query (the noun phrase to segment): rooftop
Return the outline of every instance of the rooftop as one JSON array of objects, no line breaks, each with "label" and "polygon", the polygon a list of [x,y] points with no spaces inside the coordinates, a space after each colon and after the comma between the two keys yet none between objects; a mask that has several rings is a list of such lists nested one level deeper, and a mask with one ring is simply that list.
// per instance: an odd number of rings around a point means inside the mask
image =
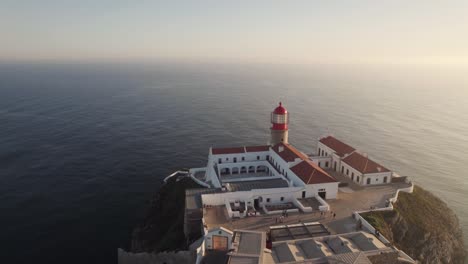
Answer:
[{"label": "rooftop", "polygon": [[266,236],[264,232],[241,230],[235,230],[233,242],[234,250],[230,254],[228,263],[232,264],[241,263],[262,263],[263,256],[263,252],[266,246]]},{"label": "rooftop", "polygon": [[330,234],[326,228],[321,224],[317,222],[313,222],[311,223],[304,223],[287,225],[271,226],[270,229],[270,240],[273,242],[283,241],[321,236]]},{"label": "rooftop", "polygon": [[272,247],[272,257],[278,261],[276,262],[301,263],[304,261],[310,261],[315,264],[317,260],[317,263],[324,263],[321,261],[329,261],[326,263],[371,263],[363,252],[372,252],[372,254],[378,254],[382,252],[389,252],[394,250],[382,244],[374,235],[361,231],[338,235],[330,235],[312,238],[301,239],[297,239],[286,241],[273,242]]},{"label": "rooftop", "polygon": [[324,137],[319,140],[321,143],[332,149],[336,152],[336,154],[342,157],[346,154],[351,153],[356,150],[354,148],[330,135],[331,136]]},{"label": "rooftop", "polygon": [[240,181],[236,182],[230,182],[225,184],[227,190],[232,192],[239,191],[249,191],[253,189],[262,189],[281,188],[285,188],[289,187],[289,186],[288,182],[280,178],[269,178],[265,180]]},{"label": "rooftop", "polygon": [[307,160],[308,158],[306,155],[301,152],[291,145],[283,143],[279,143],[272,147],[272,148],[281,158],[287,162],[292,162],[299,158],[303,160]]},{"label": "rooftop", "polygon": [[263,145],[259,146],[248,146],[236,147],[216,148],[212,148],[210,152],[214,155],[227,154],[239,154],[249,152],[260,152],[269,151],[269,146],[267,145]]},{"label": "rooftop", "polygon": [[353,152],[353,153],[341,160],[353,168],[364,174],[370,173],[389,172],[389,170],[381,165],[372,160],[368,157],[361,154],[357,152]]},{"label": "rooftop", "polygon": [[203,194],[214,193],[218,193],[223,191],[219,188],[197,188],[195,189],[186,189],[185,192],[185,209],[188,210],[202,208],[202,204],[201,195]]},{"label": "rooftop", "polygon": [[303,160],[303,161],[292,167],[291,170],[293,172],[306,184],[314,184],[323,183],[336,182],[337,180],[331,176],[316,164],[308,160]]}]

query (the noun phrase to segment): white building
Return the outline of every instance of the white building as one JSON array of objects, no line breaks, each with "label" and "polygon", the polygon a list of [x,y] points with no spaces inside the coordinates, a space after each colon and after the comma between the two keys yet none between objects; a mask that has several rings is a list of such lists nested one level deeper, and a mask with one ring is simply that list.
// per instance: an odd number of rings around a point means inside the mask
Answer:
[{"label": "white building", "polygon": [[200,194],[203,206],[216,206],[225,205],[230,217],[245,217],[249,212],[280,213],[285,210],[300,210],[310,212],[312,208],[301,205],[300,199],[314,198],[320,203],[319,210],[328,210],[328,205],[324,200],[329,199],[337,199],[338,181],[317,165],[306,155],[288,143],[288,111],[280,104],[272,113],[271,140],[276,141],[271,145],[219,148],[209,148],[207,167],[203,168],[191,169],[190,174],[196,181],[205,186],[222,191]]},{"label": "white building", "polygon": [[354,182],[360,185],[373,185],[390,183],[392,178],[393,172],[369,158],[367,155],[359,153],[356,149],[344,143],[332,136],[327,136],[319,139],[318,146],[317,156],[311,157],[312,160],[320,166],[324,168],[329,168],[340,173],[349,178]]}]

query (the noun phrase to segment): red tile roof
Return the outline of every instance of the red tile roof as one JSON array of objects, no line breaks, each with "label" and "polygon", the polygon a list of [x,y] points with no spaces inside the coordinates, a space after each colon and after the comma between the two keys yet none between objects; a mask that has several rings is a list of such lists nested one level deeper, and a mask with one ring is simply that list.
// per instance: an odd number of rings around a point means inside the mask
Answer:
[{"label": "red tile roof", "polygon": [[326,183],[337,182],[337,180],[311,161],[305,160],[290,168],[305,184],[313,184]]},{"label": "red tile roof", "polygon": [[342,157],[343,156],[346,154],[351,153],[356,150],[354,148],[348,145],[337,139],[332,136],[326,136],[328,137],[321,138],[319,141],[328,147],[334,150],[337,154],[338,155]]},{"label": "red tile roof", "polygon": [[245,148],[243,147],[232,147],[230,148],[212,148],[212,154],[216,155],[221,154],[232,154],[245,153]]},{"label": "red tile roof", "polygon": [[389,172],[389,170],[365,156],[357,152],[353,152],[353,153],[342,160],[344,162],[353,168],[364,174],[370,173]]},{"label": "red tile roof", "polygon": [[[291,162],[295,161],[295,159],[299,158],[305,160],[309,158],[291,145],[283,143],[279,143],[272,147],[275,152],[284,160],[287,162]],[[282,151],[279,151],[280,147],[284,147]]]},{"label": "red tile roof", "polygon": [[263,146],[246,146],[245,149],[246,147],[246,152],[256,152],[269,151],[269,146],[267,145]]}]

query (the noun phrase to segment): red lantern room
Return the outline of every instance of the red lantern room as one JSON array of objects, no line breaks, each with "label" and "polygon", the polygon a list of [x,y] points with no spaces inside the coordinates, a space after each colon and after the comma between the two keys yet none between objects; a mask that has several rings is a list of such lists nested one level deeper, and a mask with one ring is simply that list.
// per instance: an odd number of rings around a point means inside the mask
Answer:
[{"label": "red lantern room", "polygon": [[271,117],[272,129],[275,130],[287,130],[288,128],[289,118],[289,114],[287,110],[283,107],[281,102],[279,102],[279,106],[275,108],[273,112],[271,113]]},{"label": "red lantern room", "polygon": [[288,143],[288,132],[289,114],[287,110],[283,107],[281,102],[280,102],[278,108],[277,106],[271,114],[271,121],[272,125],[271,130],[271,135],[270,144],[275,145],[279,143]]}]

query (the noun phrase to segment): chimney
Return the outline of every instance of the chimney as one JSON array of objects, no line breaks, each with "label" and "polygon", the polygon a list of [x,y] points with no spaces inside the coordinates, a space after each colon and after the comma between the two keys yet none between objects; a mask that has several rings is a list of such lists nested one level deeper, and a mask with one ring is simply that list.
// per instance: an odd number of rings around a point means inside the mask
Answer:
[{"label": "chimney", "polygon": [[279,147],[279,152],[280,152],[284,151],[284,147],[285,146],[281,145]]}]

